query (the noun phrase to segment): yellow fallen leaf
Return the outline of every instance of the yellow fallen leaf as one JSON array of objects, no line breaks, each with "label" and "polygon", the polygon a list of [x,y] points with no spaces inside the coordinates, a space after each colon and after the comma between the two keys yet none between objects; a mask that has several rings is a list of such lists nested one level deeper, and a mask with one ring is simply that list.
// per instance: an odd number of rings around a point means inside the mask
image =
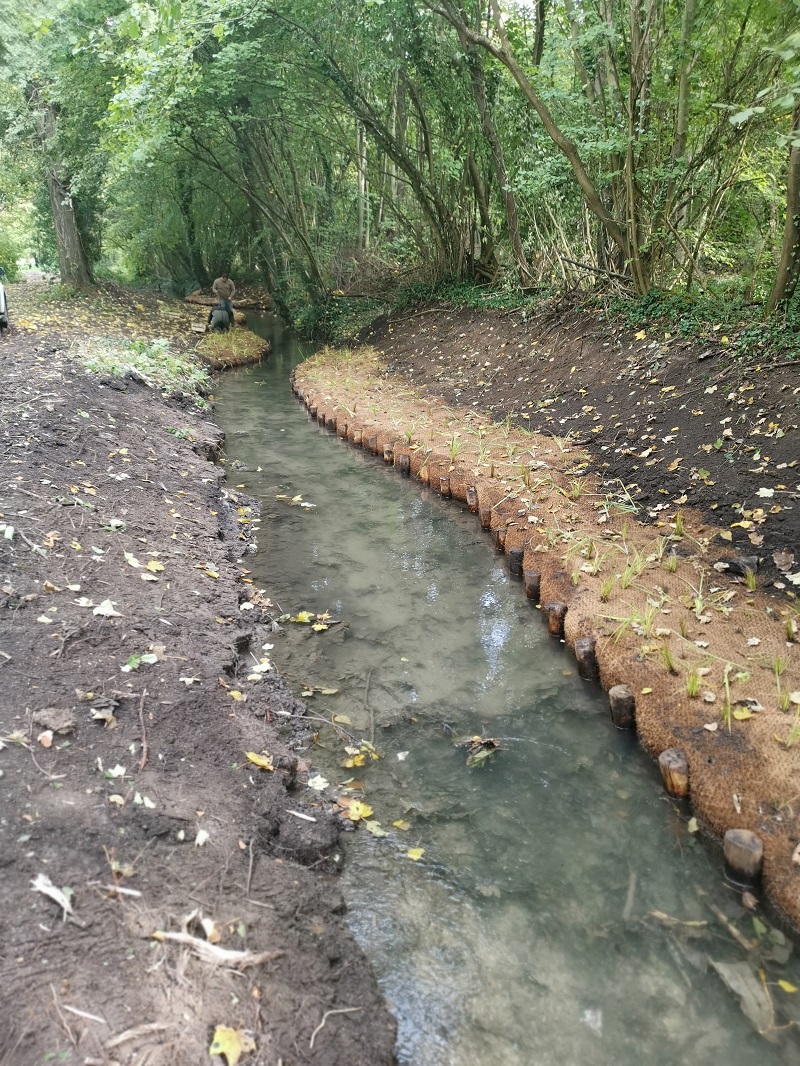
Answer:
[{"label": "yellow fallen leaf", "polygon": [[381,826],[379,822],[375,820],[369,820],[364,822],[366,830],[377,837],[384,837],[388,835],[386,831]]},{"label": "yellow fallen leaf", "polygon": [[237,1030],[223,1025],[218,1025],[215,1030],[212,1042],[209,1051],[209,1055],[221,1055],[225,1057],[228,1066],[236,1066],[242,1055],[256,1050],[256,1044],[250,1033],[241,1029]]},{"label": "yellow fallen leaf", "polygon": [[415,848],[409,849],[406,853],[409,858],[416,862],[424,855],[425,849],[417,847]]},{"label": "yellow fallen leaf", "polygon": [[649,694],[653,692],[653,689],[650,687],[645,687],[641,689],[641,694]]},{"label": "yellow fallen leaf", "polygon": [[374,812],[370,806],[362,801],[354,800],[349,805],[344,813],[346,817],[355,822],[364,819],[369,819]]},{"label": "yellow fallen leaf", "polygon": [[151,572],[154,573],[160,572],[164,570],[164,565],[157,560],[154,559],[149,561],[145,565],[146,569]]},{"label": "yellow fallen leaf", "polygon": [[245,752],[247,760],[260,768],[267,770],[273,770],[274,768],[271,757],[268,753],[260,754],[252,752]]},{"label": "yellow fallen leaf", "polygon": [[244,694],[240,691],[235,689],[229,691],[229,695],[237,702],[245,702],[246,698]]},{"label": "yellow fallen leaf", "polygon": [[[351,722],[350,718],[346,715],[335,715],[332,720],[336,723],[349,725]],[[323,693],[326,691],[322,689]]]},{"label": "yellow fallen leaf", "polygon": [[402,819],[398,819],[391,824],[398,829],[404,832],[409,831],[411,827],[410,823]]},{"label": "yellow fallen leaf", "polygon": [[780,978],[777,983],[781,989],[785,992],[790,993],[795,993],[799,990],[794,985],[787,981]]},{"label": "yellow fallen leaf", "polygon": [[635,334],[635,340],[642,340],[646,339],[646,330],[641,330]]}]

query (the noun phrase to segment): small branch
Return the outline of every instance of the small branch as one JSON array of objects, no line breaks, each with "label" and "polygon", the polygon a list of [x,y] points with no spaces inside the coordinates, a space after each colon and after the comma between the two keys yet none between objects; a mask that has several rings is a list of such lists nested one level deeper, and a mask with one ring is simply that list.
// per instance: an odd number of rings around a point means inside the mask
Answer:
[{"label": "small branch", "polygon": [[329,1016],[339,1014],[343,1014],[356,1012],[364,1009],[358,1006],[353,1008],[348,1008],[332,1009],[325,1012],[321,1021],[312,1034],[310,1040],[309,1049],[313,1050],[315,1038],[324,1027]]},{"label": "small branch", "polygon": [[142,748],[142,754],[139,765],[139,769],[143,770],[147,764],[148,754],[148,744],[144,716],[144,704],[147,693],[146,687],[142,693],[140,701],[138,713],[141,730]]},{"label": "small branch", "polygon": [[582,263],[569,257],[559,256],[560,260],[563,262],[569,263],[592,273],[613,278],[624,282],[630,285],[632,278],[604,269],[595,267],[591,265]]}]

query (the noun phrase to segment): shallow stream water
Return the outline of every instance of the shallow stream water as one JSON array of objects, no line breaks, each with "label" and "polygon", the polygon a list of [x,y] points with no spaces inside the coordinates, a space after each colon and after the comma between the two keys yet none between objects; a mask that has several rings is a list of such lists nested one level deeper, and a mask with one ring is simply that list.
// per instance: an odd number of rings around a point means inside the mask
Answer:
[{"label": "shallow stream water", "polygon": [[[719,848],[687,831],[688,814],[665,799],[657,771],[632,737],[613,729],[603,693],[578,679],[572,657],[551,637],[472,515],[317,426],[289,392],[289,371],[308,352],[272,319],[250,316],[250,326],[273,341],[273,355],[264,365],[228,374],[219,382],[215,418],[226,433],[230,483],[263,500],[259,554],[245,559],[258,585],[287,613],[327,611],[348,623],[316,635],[307,626],[287,625],[272,654],[298,692],[317,689],[307,701],[314,716],[350,718],[344,730],[373,743],[382,757],[363,768],[343,769],[343,739],[325,725],[311,754],[314,768],[336,785],[355,775],[387,836],[377,838],[361,828],[348,837],[342,880],[352,929],[373,963],[399,1024],[398,1058],[402,1066],[641,1066],[669,1066],[681,1062],[757,1066],[800,1061],[797,1043],[784,1031],[773,1044],[757,1033],[708,961],[742,962],[745,954],[706,907],[711,900],[736,915],[732,893],[722,882]],[[500,738],[502,748],[482,768],[469,768],[456,740],[475,733]],[[795,959],[767,972],[800,985]],[[787,993],[770,984],[773,1000],[800,1018]],[[314,504],[308,509],[275,498],[280,495]],[[425,851],[416,863],[406,853],[415,847]],[[397,819],[411,824],[406,832],[391,826]]]}]

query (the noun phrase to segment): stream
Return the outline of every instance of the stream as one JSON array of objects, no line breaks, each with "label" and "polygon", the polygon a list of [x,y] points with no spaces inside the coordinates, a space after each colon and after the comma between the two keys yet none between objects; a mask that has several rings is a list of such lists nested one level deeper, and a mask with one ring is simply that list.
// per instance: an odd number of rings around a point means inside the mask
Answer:
[{"label": "stream", "polygon": [[[255,581],[285,613],[326,612],[346,623],[315,634],[310,626],[286,624],[271,654],[296,692],[306,691],[309,714],[344,717],[346,732],[373,742],[380,758],[363,767],[343,768],[345,740],[325,724],[307,758],[334,786],[356,776],[386,836],[373,836],[362,827],[343,837],[346,859],[339,882],[348,904],[350,926],[373,965],[399,1026],[397,1057],[402,1066],[662,1066],[683,1062],[757,1066],[800,1061],[796,1031],[761,1037],[709,960],[756,972],[755,959],[767,957],[767,987],[782,1020],[800,1017],[800,997],[773,984],[780,978],[800,988],[800,967],[771,919],[739,921],[736,897],[723,881],[720,848],[687,829],[689,814],[666,799],[657,769],[630,735],[613,729],[603,692],[579,679],[572,657],[553,639],[472,514],[317,426],[289,391],[289,370],[310,352],[272,317],[249,315],[249,327],[272,340],[274,354],[261,366],[227,373],[218,383],[215,419],[227,435],[228,482],[263,501],[258,554],[244,559]],[[468,767],[459,739],[477,734],[498,738],[502,747],[482,767]],[[760,953],[746,952],[712,914],[707,902],[717,903],[750,938],[760,937]],[[289,504],[298,495],[313,508]],[[417,862],[406,853],[424,848]]]}]

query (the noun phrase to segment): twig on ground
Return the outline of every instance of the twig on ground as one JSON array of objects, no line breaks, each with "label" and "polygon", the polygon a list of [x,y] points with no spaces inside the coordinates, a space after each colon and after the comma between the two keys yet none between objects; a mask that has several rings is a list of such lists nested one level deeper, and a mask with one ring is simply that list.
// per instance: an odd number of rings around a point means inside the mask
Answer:
[{"label": "twig on ground", "polygon": [[61,1008],[79,1017],[97,1022],[104,1025],[108,1024],[105,1019],[90,1013],[70,1006],[64,1003]]},{"label": "twig on ground", "polygon": [[142,750],[142,754],[139,765],[139,769],[143,770],[146,765],[148,757],[148,744],[144,716],[144,704],[147,693],[146,687],[142,692],[138,713],[141,730]]},{"label": "twig on ground", "polygon": [[114,1049],[129,1041],[141,1038],[150,1034],[167,1030],[170,1027],[165,1023],[151,1023],[143,1024],[132,1028],[107,1041],[104,1046],[105,1050],[109,1051]]},{"label": "twig on ground", "polygon": [[249,862],[245,896],[249,897],[250,893],[254,861],[254,851],[253,846],[254,842],[254,838],[251,838],[248,848],[249,854]]},{"label": "twig on ground", "polygon": [[332,1009],[325,1012],[321,1021],[312,1034],[310,1040],[309,1049],[313,1050],[315,1039],[318,1034],[324,1027],[329,1016],[339,1014],[343,1014],[356,1012],[364,1009],[360,1007],[354,1007],[352,1008],[346,1008]]}]

